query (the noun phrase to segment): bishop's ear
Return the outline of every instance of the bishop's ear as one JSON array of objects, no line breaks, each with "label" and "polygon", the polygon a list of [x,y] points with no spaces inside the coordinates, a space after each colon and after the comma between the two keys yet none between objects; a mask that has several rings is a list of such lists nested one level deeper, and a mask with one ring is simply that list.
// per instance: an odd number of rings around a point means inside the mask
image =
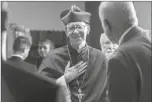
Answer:
[{"label": "bishop's ear", "polygon": [[68,36],[68,34],[66,26],[64,31],[66,35],[67,38]]},{"label": "bishop's ear", "polygon": [[103,24],[104,28],[108,31],[111,31],[112,29],[110,24],[108,20],[106,19],[103,20]]},{"label": "bishop's ear", "polygon": [[90,25],[87,24],[87,29],[86,30],[88,31],[86,31],[88,35],[90,32]]}]

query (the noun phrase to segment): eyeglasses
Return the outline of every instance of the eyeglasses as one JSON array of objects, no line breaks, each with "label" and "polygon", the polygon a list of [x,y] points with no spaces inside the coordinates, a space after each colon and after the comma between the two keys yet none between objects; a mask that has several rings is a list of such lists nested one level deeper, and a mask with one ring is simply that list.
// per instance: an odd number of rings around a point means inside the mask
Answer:
[{"label": "eyeglasses", "polygon": [[83,31],[84,30],[86,26],[82,24],[71,24],[66,26],[68,32],[74,32],[76,28],[77,30],[78,31]]}]

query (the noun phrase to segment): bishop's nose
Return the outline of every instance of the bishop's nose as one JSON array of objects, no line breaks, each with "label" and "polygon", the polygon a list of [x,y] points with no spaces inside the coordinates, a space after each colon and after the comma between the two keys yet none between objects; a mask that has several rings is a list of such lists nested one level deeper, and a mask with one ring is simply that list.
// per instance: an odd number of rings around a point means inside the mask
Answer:
[{"label": "bishop's nose", "polygon": [[73,35],[78,36],[80,36],[80,34],[78,30],[76,28],[73,32]]}]

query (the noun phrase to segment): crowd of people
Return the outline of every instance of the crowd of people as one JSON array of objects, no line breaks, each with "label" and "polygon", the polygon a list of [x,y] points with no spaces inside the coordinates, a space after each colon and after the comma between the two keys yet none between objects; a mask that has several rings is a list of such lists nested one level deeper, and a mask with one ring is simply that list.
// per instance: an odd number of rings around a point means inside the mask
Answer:
[{"label": "crowd of people", "polygon": [[[29,53],[32,42],[30,37],[24,34],[20,34],[20,32],[25,33],[29,31],[24,29],[24,32],[18,29],[15,33],[19,35],[15,40],[13,44],[13,50],[14,52],[10,58],[3,57],[2,66],[2,75],[10,90],[12,95],[17,102],[24,102],[22,98],[25,98],[18,95],[25,92],[17,90],[17,86],[21,90],[22,81],[18,83],[15,76],[21,76],[17,74],[13,76],[12,74],[16,72],[21,73],[37,74],[33,77],[43,76],[43,80],[47,80],[51,81],[50,86],[54,84],[59,87],[57,91],[54,87],[54,89],[50,89],[48,90],[57,93],[50,94],[51,100],[46,98],[42,101],[51,102],[117,102],[151,102],[151,37],[151,31],[146,30],[138,26],[138,21],[133,3],[131,2],[121,2],[101,2],[99,9],[99,15],[102,26],[104,32],[101,34],[99,44],[100,42],[101,50],[92,47],[88,45],[86,41],[87,37],[90,33],[90,25],[91,13],[82,10],[78,7],[74,5],[69,9],[63,11],[60,16],[61,20],[65,27],[65,33],[68,40],[67,45],[55,49],[55,44],[49,39],[45,39],[39,42],[37,51],[40,57],[37,59],[39,64],[35,65],[30,64],[24,61],[27,57]],[[2,51],[4,47],[5,48],[4,43],[7,43],[2,39]],[[31,101],[32,97],[29,97],[30,99],[24,99],[27,101]],[[47,93],[41,93],[42,96],[46,96]],[[45,89],[46,85],[39,86]],[[35,92],[33,97],[37,97]],[[2,53],[2,56],[5,51],[5,49]],[[31,92],[28,90],[27,94]],[[26,82],[28,85],[28,79]],[[53,101],[52,98],[56,98]],[[27,77],[26,75],[23,77]]]}]

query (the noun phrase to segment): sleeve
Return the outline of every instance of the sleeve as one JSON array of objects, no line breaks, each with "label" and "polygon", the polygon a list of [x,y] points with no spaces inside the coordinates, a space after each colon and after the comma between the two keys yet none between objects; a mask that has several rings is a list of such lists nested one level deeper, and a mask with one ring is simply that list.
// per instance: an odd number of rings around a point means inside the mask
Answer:
[{"label": "sleeve", "polygon": [[56,80],[56,83],[61,86],[61,90],[63,90],[65,97],[66,102],[71,102],[70,96],[70,92],[67,84],[65,80],[64,75],[62,76]]},{"label": "sleeve", "polygon": [[132,79],[130,74],[127,68],[125,68],[125,67],[121,62],[120,60],[116,59],[111,59],[108,64],[109,69],[108,70],[108,99],[109,101],[107,102],[133,102],[132,87]]},{"label": "sleeve", "polygon": [[58,68],[60,66],[56,66],[54,65],[58,64],[57,60],[55,60],[50,57],[46,57],[42,62],[38,70],[39,73],[44,75],[50,78],[52,78],[56,79],[60,77],[61,76],[63,75],[58,71],[57,67]]},{"label": "sleeve", "polygon": [[[107,102],[106,99],[107,101],[106,97],[107,99],[107,93],[106,95],[107,89],[107,77],[108,65],[108,61],[106,57],[107,56],[104,56],[105,58],[102,64],[102,71],[101,69],[102,75],[100,75],[103,79],[104,77],[104,83],[103,90],[100,92],[102,93],[99,99],[99,102]],[[101,78],[100,77],[100,79],[101,79]],[[103,83],[103,82],[102,81],[102,83]]]},{"label": "sleeve", "polygon": [[50,66],[51,58],[47,58],[49,57],[45,58],[44,59],[40,65],[39,69],[38,67],[38,72],[40,72],[45,68],[49,67]]}]

